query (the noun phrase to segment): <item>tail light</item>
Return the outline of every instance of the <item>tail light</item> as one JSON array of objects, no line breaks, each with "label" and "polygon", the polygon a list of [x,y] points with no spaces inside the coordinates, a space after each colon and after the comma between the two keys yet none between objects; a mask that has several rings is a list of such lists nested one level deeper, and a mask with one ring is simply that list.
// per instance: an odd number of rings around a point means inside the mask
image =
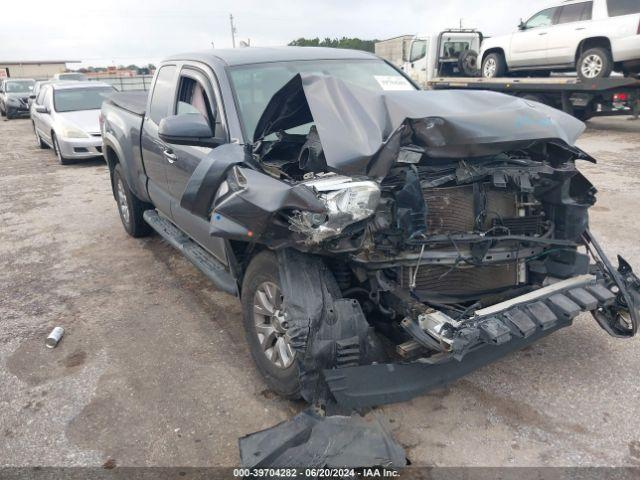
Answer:
[{"label": "tail light", "polygon": [[615,93],[613,96],[613,101],[616,102],[625,102],[629,100],[629,94],[627,93]]}]

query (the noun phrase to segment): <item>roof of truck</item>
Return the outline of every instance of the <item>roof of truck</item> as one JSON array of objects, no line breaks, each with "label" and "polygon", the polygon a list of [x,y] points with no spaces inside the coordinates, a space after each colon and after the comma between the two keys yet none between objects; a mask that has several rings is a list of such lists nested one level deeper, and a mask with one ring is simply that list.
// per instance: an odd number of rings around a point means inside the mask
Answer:
[{"label": "roof of truck", "polygon": [[249,64],[272,62],[308,60],[372,59],[376,58],[374,54],[367,52],[355,50],[317,47],[247,47],[232,49],[218,49],[174,55],[165,60],[193,60],[205,63],[220,62],[230,66]]}]

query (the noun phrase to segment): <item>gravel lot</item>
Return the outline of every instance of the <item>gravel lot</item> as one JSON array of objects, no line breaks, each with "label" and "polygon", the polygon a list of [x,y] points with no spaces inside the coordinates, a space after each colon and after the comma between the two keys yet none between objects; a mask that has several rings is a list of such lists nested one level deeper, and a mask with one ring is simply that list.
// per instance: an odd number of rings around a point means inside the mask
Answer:
[{"label": "gravel lot", "polygon": [[[233,466],[238,464],[237,438],[291,417],[305,404],[281,400],[268,390],[252,365],[241,327],[239,301],[214,289],[202,274],[157,236],[142,240],[130,239],[122,228],[110,190],[107,168],[101,159],[67,166],[58,165],[52,151],[37,148],[28,119],[0,123],[0,465],[100,466],[107,461],[119,465]],[[581,316],[574,325],[428,396],[379,409],[414,464],[451,466],[640,465],[640,339],[616,340],[606,335],[588,315]],[[621,252],[640,270],[640,123],[620,118],[593,120],[579,144],[601,161],[598,165],[583,164],[583,171],[600,189],[599,202],[592,210],[592,227],[610,254]],[[46,334],[55,325],[65,326],[66,334],[59,346],[52,350],[43,347]]]}]

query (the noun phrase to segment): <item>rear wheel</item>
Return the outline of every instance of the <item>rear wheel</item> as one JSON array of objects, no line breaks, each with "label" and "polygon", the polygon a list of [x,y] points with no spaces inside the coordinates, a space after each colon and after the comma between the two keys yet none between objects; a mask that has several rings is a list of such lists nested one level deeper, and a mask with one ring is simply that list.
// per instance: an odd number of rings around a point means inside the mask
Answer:
[{"label": "rear wheel", "polygon": [[114,169],[112,180],[113,182],[113,189],[123,227],[124,227],[128,234],[135,238],[147,236],[151,233],[152,229],[144,220],[143,215],[145,210],[152,208],[152,206],[142,201],[135,196],[127,184],[122,173],[122,166],[118,163]]},{"label": "rear wheel", "polygon": [[243,311],[243,321],[246,339],[256,366],[271,390],[287,398],[299,398],[300,394],[299,368],[296,359],[297,353],[292,347],[286,334],[288,327],[284,318],[282,289],[276,255],[270,251],[263,251],[253,258],[246,271],[243,282],[241,299]]},{"label": "rear wheel", "polygon": [[497,52],[489,54],[485,57],[482,63],[482,76],[486,78],[491,78],[500,77],[504,76],[507,72],[507,67],[505,59],[503,54]]},{"label": "rear wheel", "polygon": [[591,80],[609,77],[613,69],[613,63],[610,52],[604,48],[598,47],[597,48],[587,49],[579,58],[576,67],[578,76],[583,80]]},{"label": "rear wheel", "polygon": [[44,149],[48,149],[49,147],[42,139],[38,133],[36,128],[33,124],[35,139],[36,137],[36,144],[39,148]]}]

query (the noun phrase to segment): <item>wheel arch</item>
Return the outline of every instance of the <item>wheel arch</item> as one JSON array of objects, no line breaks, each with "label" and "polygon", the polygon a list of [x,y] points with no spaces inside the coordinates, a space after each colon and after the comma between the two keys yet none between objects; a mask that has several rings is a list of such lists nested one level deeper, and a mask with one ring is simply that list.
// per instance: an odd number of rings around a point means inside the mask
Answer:
[{"label": "wheel arch", "polygon": [[592,48],[606,48],[611,54],[612,50],[611,42],[609,38],[605,36],[597,36],[595,37],[591,37],[584,39],[579,43],[575,53],[574,63],[578,64],[577,63],[581,55],[586,51]]},{"label": "wheel arch", "polygon": [[487,50],[482,52],[481,64],[482,64],[487,56],[493,53],[498,53],[502,55],[506,63],[507,61],[504,49],[501,47],[492,47],[487,49]]},{"label": "wheel arch", "polygon": [[112,195],[116,198],[115,186],[113,180],[114,172],[116,165],[120,163],[120,158],[115,150],[112,145],[105,144],[103,154],[109,170],[111,183]]}]

